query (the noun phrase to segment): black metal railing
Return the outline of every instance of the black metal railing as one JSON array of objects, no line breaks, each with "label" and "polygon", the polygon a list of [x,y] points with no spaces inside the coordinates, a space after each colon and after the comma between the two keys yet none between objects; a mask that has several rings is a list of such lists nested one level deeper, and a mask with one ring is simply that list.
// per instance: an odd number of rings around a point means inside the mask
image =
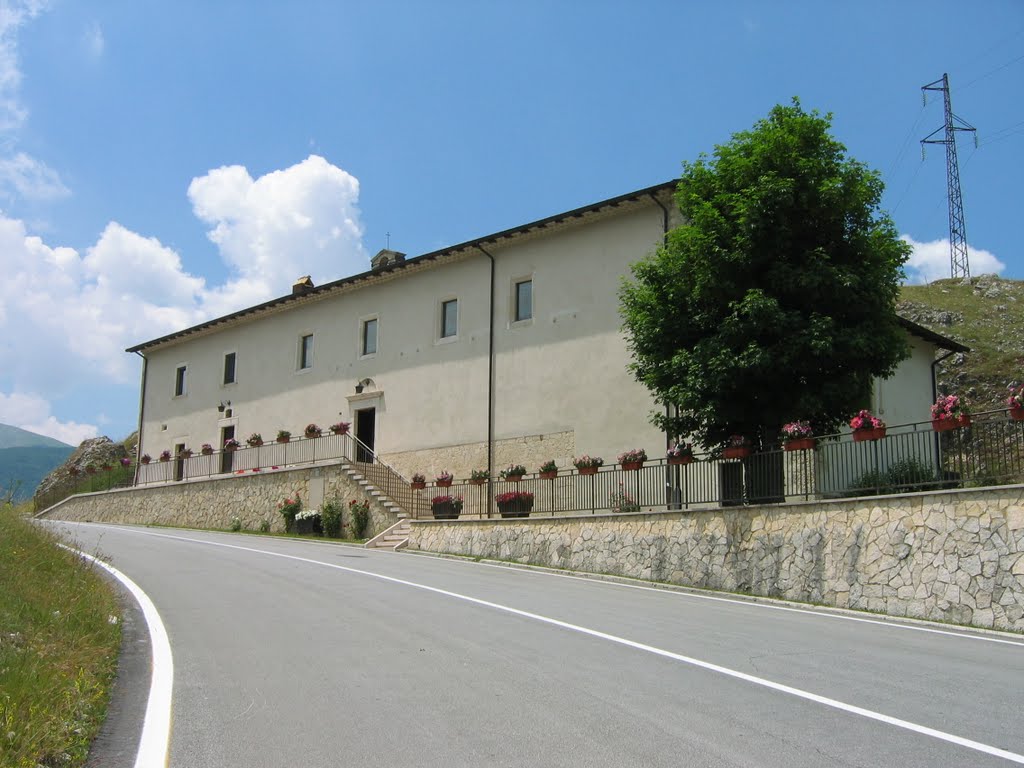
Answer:
[{"label": "black metal railing", "polygon": [[561,470],[554,479],[543,479],[537,474],[526,475],[520,482],[496,481],[477,485],[464,480],[442,488],[435,484],[414,493],[413,515],[422,519],[432,518],[432,498],[449,495],[463,498],[462,518],[488,518],[501,514],[494,497],[514,490],[533,494],[531,514],[588,513],[650,509],[686,509],[897,493],[965,487],[977,487],[1024,482],[1024,422],[1011,421],[1003,410],[975,415],[971,426],[938,433],[930,421],[891,426],[881,439],[856,442],[849,433],[818,438],[814,449],[788,451],[781,447],[730,460],[717,453],[696,454],[691,464],[675,465],[664,459],[645,462],[639,470],[628,470],[617,464],[603,467],[594,475],[584,475],[575,470]]}]

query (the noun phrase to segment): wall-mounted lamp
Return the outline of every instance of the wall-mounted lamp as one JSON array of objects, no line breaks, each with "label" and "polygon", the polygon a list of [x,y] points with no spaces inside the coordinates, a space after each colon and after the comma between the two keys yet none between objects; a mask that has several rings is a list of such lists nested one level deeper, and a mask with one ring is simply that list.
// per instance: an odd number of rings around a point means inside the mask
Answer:
[{"label": "wall-mounted lamp", "polygon": [[230,400],[226,401],[221,401],[218,406],[217,410],[221,413],[224,413],[225,409],[231,406]]},{"label": "wall-mounted lamp", "polygon": [[365,386],[370,385],[373,383],[371,379],[367,378],[364,378],[356,384],[355,389],[356,393],[359,394],[363,392]]}]

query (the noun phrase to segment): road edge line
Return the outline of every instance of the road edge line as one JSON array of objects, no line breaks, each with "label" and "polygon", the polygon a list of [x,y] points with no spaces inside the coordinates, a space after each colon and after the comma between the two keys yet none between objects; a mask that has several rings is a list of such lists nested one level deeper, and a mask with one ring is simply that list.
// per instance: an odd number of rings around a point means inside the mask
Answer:
[{"label": "road edge line", "polygon": [[155,768],[167,766],[169,761],[173,682],[173,657],[166,629],[155,605],[146,593],[124,573],[96,557],[78,549],[62,544],[58,544],[63,548],[98,565],[118,580],[133,596],[143,613],[149,633],[151,649],[152,669],[149,694],[134,768]]}]

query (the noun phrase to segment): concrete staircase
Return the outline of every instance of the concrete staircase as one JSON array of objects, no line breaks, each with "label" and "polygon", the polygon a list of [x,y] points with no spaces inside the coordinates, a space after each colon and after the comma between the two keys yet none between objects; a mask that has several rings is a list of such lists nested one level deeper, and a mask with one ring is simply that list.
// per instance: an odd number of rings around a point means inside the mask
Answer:
[{"label": "concrete staircase", "polygon": [[411,532],[411,527],[408,519],[404,517],[398,521],[398,522],[367,542],[364,546],[368,548],[384,549],[396,551],[406,547],[408,543],[409,536]]},{"label": "concrete staircase", "polygon": [[342,471],[355,483],[360,487],[367,498],[388,512],[395,514],[399,521],[365,543],[366,548],[386,549],[396,551],[406,546],[411,530],[407,513],[397,504],[368,481],[363,474],[359,471],[358,464],[348,464],[343,467]]}]

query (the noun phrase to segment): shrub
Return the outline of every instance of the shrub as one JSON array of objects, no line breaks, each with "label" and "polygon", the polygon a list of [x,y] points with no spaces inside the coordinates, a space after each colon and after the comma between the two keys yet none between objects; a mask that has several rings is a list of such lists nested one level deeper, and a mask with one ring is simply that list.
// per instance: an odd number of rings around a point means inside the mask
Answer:
[{"label": "shrub", "polygon": [[354,538],[360,539],[364,538],[370,518],[370,506],[368,501],[351,500],[349,504],[351,520],[351,524]]},{"label": "shrub", "polygon": [[489,470],[485,469],[475,469],[471,471],[470,479],[473,480],[485,480],[485,481],[489,479]]},{"label": "shrub", "polygon": [[296,516],[302,509],[301,499],[297,496],[294,499],[288,498],[278,504],[278,509],[283,518],[284,516],[286,532],[293,532]]},{"label": "shrub", "polygon": [[258,529],[260,533],[269,533],[271,526],[269,520],[264,519],[260,523]]},{"label": "shrub", "polygon": [[331,538],[340,538],[342,527],[342,517],[343,509],[340,502],[332,499],[324,502],[321,508],[321,523],[323,530],[325,536]]},{"label": "shrub", "polygon": [[234,532],[239,532],[242,528],[242,522],[240,518],[236,516],[231,518],[230,525],[230,530]]},{"label": "shrub", "polygon": [[610,498],[610,508],[613,513],[625,513],[638,512],[640,508],[639,504],[630,496],[625,491],[624,484],[619,482],[617,490],[611,493]]}]

